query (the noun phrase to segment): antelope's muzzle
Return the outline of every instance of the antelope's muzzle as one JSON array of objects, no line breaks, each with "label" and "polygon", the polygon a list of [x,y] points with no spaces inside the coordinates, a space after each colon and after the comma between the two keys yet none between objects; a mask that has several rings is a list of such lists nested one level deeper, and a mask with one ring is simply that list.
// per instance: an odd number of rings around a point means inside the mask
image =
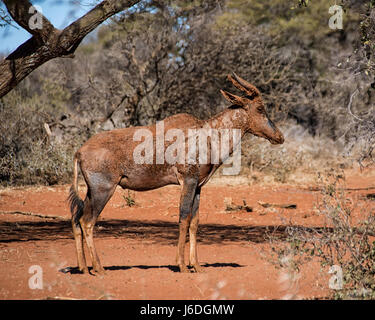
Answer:
[{"label": "antelope's muzzle", "polygon": [[268,125],[273,131],[273,133],[269,138],[270,143],[275,145],[278,144],[283,144],[284,142],[284,137],[281,131],[276,127],[272,121],[268,119]]}]

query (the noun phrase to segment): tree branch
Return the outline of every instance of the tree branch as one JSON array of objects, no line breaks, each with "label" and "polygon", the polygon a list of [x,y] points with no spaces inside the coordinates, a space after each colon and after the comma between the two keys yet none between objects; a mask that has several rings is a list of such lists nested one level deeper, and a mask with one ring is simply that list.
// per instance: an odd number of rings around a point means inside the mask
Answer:
[{"label": "tree branch", "polygon": [[[33,6],[32,2],[25,0],[21,1],[13,0],[3,0],[4,3],[10,15],[20,26],[26,30],[31,34],[43,42],[47,42],[49,37],[55,32],[55,28],[46,17],[45,17],[39,12],[35,10],[30,10]],[[37,27],[33,27],[30,22],[31,22],[31,17],[36,14],[40,17],[40,23]]]},{"label": "tree branch", "polygon": [[56,57],[73,57],[73,54],[85,36],[93,30],[104,21],[113,15],[122,11],[141,1],[139,0],[104,0],[83,16],[62,30],[56,29],[42,14],[38,12],[41,22],[40,28],[33,28],[29,25],[32,14],[28,13],[33,3],[27,0],[3,0],[9,13],[16,22],[23,28],[34,35],[0,63],[0,98],[10,91],[21,81],[34,70],[44,63]]},{"label": "tree branch", "polygon": [[354,96],[358,93],[358,89],[356,90],[351,94],[349,103],[347,107],[349,114],[353,116],[356,119],[360,121],[362,121],[364,120],[360,118],[352,113],[351,108],[351,107],[353,100]]}]

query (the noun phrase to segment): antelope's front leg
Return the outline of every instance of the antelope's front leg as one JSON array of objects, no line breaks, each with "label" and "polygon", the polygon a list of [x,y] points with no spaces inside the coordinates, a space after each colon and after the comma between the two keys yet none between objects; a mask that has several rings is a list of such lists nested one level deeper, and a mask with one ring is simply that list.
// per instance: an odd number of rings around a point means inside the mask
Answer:
[{"label": "antelope's front leg", "polygon": [[198,260],[197,251],[197,233],[199,222],[199,214],[200,192],[200,187],[198,187],[195,195],[192,210],[192,217],[190,221],[189,228],[190,253],[189,258],[189,264],[193,269],[196,272],[201,272],[203,271],[199,264]]},{"label": "antelope's front leg", "polygon": [[195,195],[198,182],[197,178],[188,177],[184,179],[183,184],[180,203],[179,226],[179,236],[177,248],[177,264],[180,268],[180,272],[188,272],[188,268],[186,266],[184,257],[186,237],[188,228],[189,228],[192,214],[192,209]]}]

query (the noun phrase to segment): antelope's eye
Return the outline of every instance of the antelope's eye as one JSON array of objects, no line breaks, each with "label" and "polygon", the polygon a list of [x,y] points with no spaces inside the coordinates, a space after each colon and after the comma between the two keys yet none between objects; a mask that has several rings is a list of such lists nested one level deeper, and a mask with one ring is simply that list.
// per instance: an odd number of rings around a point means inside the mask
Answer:
[{"label": "antelope's eye", "polygon": [[263,113],[264,113],[264,108],[262,106],[258,106],[257,109],[258,112]]}]

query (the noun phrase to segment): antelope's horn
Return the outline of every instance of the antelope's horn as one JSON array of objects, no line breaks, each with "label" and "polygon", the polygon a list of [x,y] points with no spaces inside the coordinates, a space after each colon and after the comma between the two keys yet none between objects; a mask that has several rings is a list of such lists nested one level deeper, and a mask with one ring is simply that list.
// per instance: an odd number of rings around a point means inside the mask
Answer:
[{"label": "antelope's horn", "polygon": [[259,90],[256,87],[240,77],[235,73],[233,71],[233,76],[229,75],[228,74],[228,79],[239,89],[246,92],[249,95],[253,97],[259,96],[260,94]]}]

